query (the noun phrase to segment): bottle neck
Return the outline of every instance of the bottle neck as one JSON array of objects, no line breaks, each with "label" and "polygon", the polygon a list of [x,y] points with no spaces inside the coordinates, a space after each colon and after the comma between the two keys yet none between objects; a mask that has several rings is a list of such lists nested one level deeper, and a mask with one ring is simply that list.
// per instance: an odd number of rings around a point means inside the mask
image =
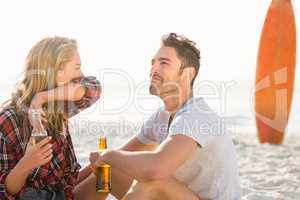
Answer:
[{"label": "bottle neck", "polygon": [[107,148],[107,141],[105,137],[100,137],[99,142],[99,150],[106,150]]},{"label": "bottle neck", "polygon": [[34,124],[32,132],[32,136],[47,136],[47,132],[44,127],[42,123],[41,118],[42,118],[41,115],[40,111],[36,110],[33,110],[32,113],[32,119]]}]

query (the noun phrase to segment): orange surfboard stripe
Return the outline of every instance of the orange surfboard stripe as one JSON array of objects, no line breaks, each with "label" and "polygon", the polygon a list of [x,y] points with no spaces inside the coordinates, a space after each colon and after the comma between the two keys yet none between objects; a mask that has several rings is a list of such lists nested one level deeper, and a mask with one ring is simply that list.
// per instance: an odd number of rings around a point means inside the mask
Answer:
[{"label": "orange surfboard stripe", "polygon": [[261,35],[260,43],[257,61],[255,101],[256,121],[259,142],[264,143],[266,142],[274,144],[278,144],[282,143],[284,137],[284,133],[287,125],[292,101],[295,72],[296,58],[296,28],[294,14],[292,4],[290,0],[273,0],[269,8]]}]

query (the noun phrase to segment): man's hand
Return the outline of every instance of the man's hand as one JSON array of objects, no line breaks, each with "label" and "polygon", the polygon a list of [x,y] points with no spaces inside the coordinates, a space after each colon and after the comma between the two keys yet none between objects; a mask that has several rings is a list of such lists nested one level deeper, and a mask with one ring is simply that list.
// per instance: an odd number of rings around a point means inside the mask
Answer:
[{"label": "man's hand", "polygon": [[94,174],[96,174],[96,169],[101,166],[105,164],[103,160],[103,155],[104,155],[106,151],[102,152],[103,153],[99,152],[91,152],[90,155],[89,160],[91,164],[90,166]]}]

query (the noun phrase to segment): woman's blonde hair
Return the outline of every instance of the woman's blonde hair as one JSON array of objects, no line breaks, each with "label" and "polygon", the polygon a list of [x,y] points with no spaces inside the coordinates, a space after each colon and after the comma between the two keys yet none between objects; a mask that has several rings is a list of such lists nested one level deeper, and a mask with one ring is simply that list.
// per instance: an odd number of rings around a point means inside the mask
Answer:
[{"label": "woman's blonde hair", "polygon": [[[77,44],[76,40],[63,37],[50,37],[42,40],[33,46],[26,58],[25,67],[22,78],[17,84],[11,99],[5,103],[8,105],[15,107],[18,112],[22,112],[26,114],[34,95],[39,92],[49,90],[57,87],[56,77],[58,71],[63,69],[66,64],[70,60],[77,50]],[[63,125],[65,119],[63,110],[58,105],[58,101],[48,102],[44,107],[46,109],[48,124],[48,128],[54,132],[58,132],[62,131]]]}]

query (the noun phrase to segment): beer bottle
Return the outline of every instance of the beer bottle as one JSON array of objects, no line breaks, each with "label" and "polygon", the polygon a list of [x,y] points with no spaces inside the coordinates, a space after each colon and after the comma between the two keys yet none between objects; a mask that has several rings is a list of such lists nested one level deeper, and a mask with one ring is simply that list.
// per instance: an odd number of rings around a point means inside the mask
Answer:
[{"label": "beer bottle", "polygon": [[[111,166],[107,164],[105,164],[97,168],[96,191],[98,192],[109,193],[111,190]],[[107,149],[107,141],[105,137],[100,137],[99,142],[99,153],[100,153]]]}]

